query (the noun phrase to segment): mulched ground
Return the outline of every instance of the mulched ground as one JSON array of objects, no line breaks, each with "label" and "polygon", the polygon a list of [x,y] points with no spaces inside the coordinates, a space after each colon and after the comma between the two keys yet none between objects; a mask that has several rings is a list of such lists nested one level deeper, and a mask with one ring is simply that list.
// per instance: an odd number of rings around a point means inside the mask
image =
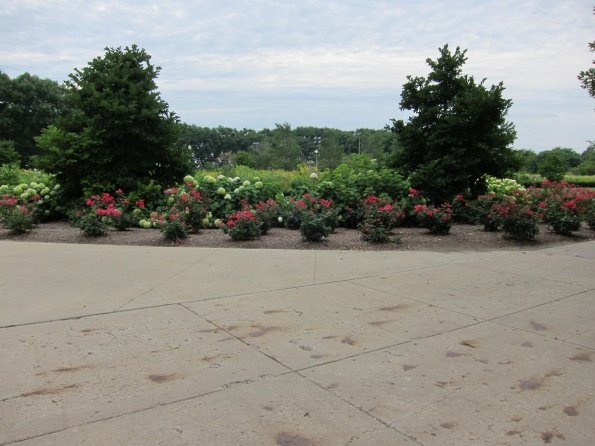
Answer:
[{"label": "mulched ground", "polygon": [[[500,249],[515,250],[529,250],[591,240],[595,240],[595,232],[585,226],[570,237],[557,235],[550,232],[545,225],[540,225],[540,233],[533,242],[518,242],[503,239],[501,232],[486,232],[479,226],[454,224],[448,235],[435,236],[420,228],[398,228],[394,230],[395,242],[383,244],[374,244],[362,241],[358,231],[340,228],[325,240],[319,243],[303,241],[299,232],[275,227],[266,235],[256,240],[241,242],[236,242],[219,230],[203,230],[198,234],[193,234],[179,244],[183,247],[205,247],[263,249],[313,249],[336,250],[418,250],[448,252],[459,251],[479,251]],[[0,228],[0,240],[60,243],[154,246],[172,246],[171,242],[164,241],[160,231],[135,228],[120,232],[111,229],[105,237],[84,237],[78,229],[65,222],[43,223],[29,233],[21,235],[12,235]]]}]

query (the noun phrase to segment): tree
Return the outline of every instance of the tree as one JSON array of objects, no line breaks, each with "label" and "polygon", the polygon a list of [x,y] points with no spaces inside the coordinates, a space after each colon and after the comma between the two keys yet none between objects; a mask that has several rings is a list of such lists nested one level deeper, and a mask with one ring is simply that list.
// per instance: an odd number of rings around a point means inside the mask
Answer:
[{"label": "tree", "polygon": [[458,193],[469,190],[472,195],[480,194],[485,188],[484,174],[502,177],[514,161],[510,147],[516,136],[513,123],[506,122],[505,116],[513,101],[502,97],[504,88],[502,82],[487,89],[484,85],[485,79],[477,84],[472,76],[462,74],[462,67],[466,60],[466,50],[462,51],[457,47],[453,55],[446,45],[439,49],[440,57],[435,61],[428,58],[426,61],[432,70],[427,78],[408,76],[403,88],[400,105],[401,110],[410,110],[414,113],[405,124],[402,120],[393,120],[392,130],[398,135],[402,148],[393,159],[393,164],[410,177],[413,186],[422,190],[435,202],[450,200]]},{"label": "tree", "polygon": [[318,165],[319,169],[323,169],[327,168],[331,169],[336,167],[340,164],[344,154],[343,148],[338,144],[335,138],[332,134],[321,138],[320,149],[318,155]]},{"label": "tree", "polygon": [[48,127],[37,140],[43,154],[36,160],[39,167],[56,174],[68,198],[78,198],[84,190],[112,189],[119,187],[129,190],[136,188],[138,183],[153,179],[165,185],[175,182],[191,169],[190,156],[187,146],[176,144],[179,128],[176,116],[168,110],[168,104],[160,98],[155,81],[160,69],[150,63],[151,56],[143,50],[133,45],[125,48],[106,48],[105,56],[95,58],[83,69],[76,69],[65,84],[72,99],[72,110],[53,126]]},{"label": "tree", "polygon": [[28,73],[22,74],[13,79],[4,73],[0,72],[0,140],[11,140],[14,144],[14,148],[18,154],[23,167],[28,166],[30,158],[38,152],[34,138],[40,135],[42,129],[55,121],[65,110],[66,105],[65,90],[55,81],[48,79],[42,79]]},{"label": "tree", "polygon": [[551,181],[561,181],[564,177],[564,175],[567,171],[564,161],[559,153],[552,151],[547,151],[538,159],[537,172],[544,177]]},{"label": "tree", "polygon": [[[581,155],[577,152],[570,148],[555,147],[555,148],[545,151],[540,152],[537,156],[537,165],[539,166],[540,162],[544,159],[544,157],[548,158],[548,163],[558,162],[560,166],[556,169],[565,173],[578,166],[581,162]],[[549,156],[551,155],[555,155],[555,157]]]},{"label": "tree", "polygon": [[0,140],[0,165],[9,164],[18,164],[20,159],[18,152],[14,149],[14,142],[10,140]]},{"label": "tree", "polygon": [[[587,70],[581,71],[578,76],[582,88],[586,89],[590,96],[595,97],[595,67],[592,67]],[[595,41],[588,43],[589,49],[591,52],[595,52]],[[595,59],[592,61],[592,65],[595,65]],[[595,13],[595,6],[592,11]]]}]

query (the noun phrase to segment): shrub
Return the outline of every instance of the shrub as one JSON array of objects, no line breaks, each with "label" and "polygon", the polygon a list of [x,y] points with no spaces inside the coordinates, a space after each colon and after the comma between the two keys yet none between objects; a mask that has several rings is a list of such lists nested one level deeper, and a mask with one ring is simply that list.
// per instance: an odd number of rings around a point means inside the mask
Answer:
[{"label": "shrub", "polygon": [[324,216],[320,214],[308,213],[305,216],[303,221],[300,226],[300,232],[304,240],[314,241],[318,242],[327,237],[331,231]]},{"label": "shrub", "polygon": [[94,212],[85,212],[75,221],[75,225],[80,229],[84,236],[89,237],[95,237],[102,236],[106,235],[107,231],[107,225],[103,223],[102,219],[99,215]]},{"label": "shrub", "polygon": [[560,203],[556,201],[550,202],[545,213],[545,220],[552,232],[563,235],[571,235],[571,233],[579,230],[581,226],[581,216],[575,199]]},{"label": "shrub", "polygon": [[182,219],[187,231],[197,233],[203,226],[203,222],[207,215],[208,211],[208,205],[202,193],[196,189],[193,181],[186,181],[183,185],[165,190],[164,192],[167,197],[167,206],[169,206],[169,215],[175,214]]},{"label": "shrub", "polygon": [[261,234],[260,223],[253,211],[247,210],[242,211],[238,211],[228,216],[225,226],[222,227],[223,231],[231,236],[233,240],[240,241],[258,238]]},{"label": "shrub", "polygon": [[438,207],[419,204],[415,206],[413,211],[417,218],[421,226],[428,229],[430,233],[439,235],[440,234],[448,234],[451,227],[452,211],[449,203],[444,203],[443,205]]},{"label": "shrub", "polygon": [[535,236],[539,233],[539,229],[537,225],[538,221],[537,214],[527,206],[512,206],[504,216],[503,221],[502,228],[504,232],[504,238],[521,241],[529,241],[534,240]]},{"label": "shrub", "polygon": [[162,224],[161,228],[161,232],[165,240],[171,241],[177,243],[188,236],[188,227],[184,220],[184,216],[180,213],[175,211],[170,211],[167,215]]},{"label": "shrub", "polygon": [[22,234],[32,229],[34,225],[33,218],[29,210],[26,206],[22,206],[16,205],[1,215],[2,222],[2,226],[12,234]]},{"label": "shrub", "polygon": [[279,215],[279,207],[276,201],[272,199],[268,199],[268,200],[261,202],[255,204],[255,213],[257,218],[261,224],[261,234],[263,235],[267,233],[270,228],[279,223],[278,221]]},{"label": "shrub", "polygon": [[484,226],[484,231],[498,231],[502,225],[502,219],[500,214],[494,206],[495,205],[499,205],[501,201],[493,191],[492,193],[479,196],[471,205],[477,216],[477,221]]},{"label": "shrub", "polygon": [[453,200],[451,205],[452,209],[453,215],[454,220],[461,223],[469,224],[473,224],[477,223],[478,219],[478,214],[476,209],[472,205],[464,196],[463,194],[457,194]]},{"label": "shrub", "polygon": [[381,198],[371,195],[364,200],[362,205],[363,213],[363,222],[358,226],[363,240],[376,243],[384,243],[390,239],[390,230],[402,222],[404,217],[404,213],[398,206],[394,206],[389,198],[381,197]]},{"label": "shrub", "polygon": [[513,195],[517,191],[522,191],[526,189],[514,179],[506,178],[501,179],[487,175],[486,178],[487,190],[487,194],[493,193],[500,197],[509,195]]}]

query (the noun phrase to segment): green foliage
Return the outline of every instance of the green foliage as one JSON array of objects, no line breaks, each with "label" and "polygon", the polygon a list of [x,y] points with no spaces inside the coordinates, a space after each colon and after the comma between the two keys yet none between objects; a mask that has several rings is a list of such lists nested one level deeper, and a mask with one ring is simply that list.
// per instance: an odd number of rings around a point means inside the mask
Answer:
[{"label": "green foliage", "polygon": [[234,213],[229,216],[228,217],[224,227],[223,225],[223,231],[231,236],[233,240],[238,241],[253,240],[251,239],[258,238],[261,234],[261,223],[258,219],[255,213],[250,210],[246,209]]},{"label": "green foliage", "polygon": [[453,55],[446,44],[440,51],[440,56],[436,61],[426,59],[432,71],[427,78],[407,76],[408,82],[404,84],[400,106],[402,110],[410,110],[414,113],[405,124],[402,120],[393,120],[393,130],[398,136],[403,147],[392,161],[394,167],[401,169],[410,177],[413,187],[420,189],[434,202],[450,201],[459,192],[468,190],[473,198],[483,191],[485,185],[482,179],[484,173],[500,177],[515,163],[510,146],[516,135],[513,124],[506,122],[505,116],[513,101],[502,97],[504,87],[502,83],[487,89],[482,82],[477,84],[472,76],[462,75],[462,66],[467,59],[464,52],[457,48]]},{"label": "green foliage", "polygon": [[[25,73],[11,79],[5,74],[0,71],[0,140],[12,140],[18,156],[16,160],[21,162],[24,167],[29,165],[31,156],[38,153],[35,142],[35,137],[39,136],[43,128],[51,124],[64,113],[68,106],[64,88],[54,81],[49,79],[42,79],[36,76]],[[0,165],[2,162],[2,148],[0,148]]]},{"label": "green foliage", "polygon": [[304,240],[319,242],[328,236],[332,229],[329,227],[325,216],[317,213],[307,212],[304,217],[299,229]]},{"label": "green foliage", "polygon": [[12,234],[16,235],[25,233],[31,230],[34,226],[34,219],[32,214],[28,207],[23,205],[17,205],[3,211],[0,208],[0,219],[2,226]]},{"label": "green foliage", "polygon": [[567,166],[562,158],[559,154],[552,152],[546,152],[539,158],[537,172],[541,175],[547,179],[551,181],[561,181],[564,177],[567,170]]},{"label": "green foliage", "polygon": [[[595,67],[592,67],[587,70],[582,71],[579,73],[578,78],[581,84],[581,88],[586,89],[590,96],[595,98]],[[595,41],[588,43],[589,49],[591,52],[595,52]],[[592,62],[593,65],[595,65],[595,58]]]},{"label": "green foliage", "polygon": [[500,197],[508,195],[513,195],[516,191],[520,191],[525,190],[524,186],[523,186],[515,180],[510,178],[497,178],[490,176],[486,176],[487,192],[488,194],[493,193]]},{"label": "green foliage", "polygon": [[188,227],[185,223],[182,215],[178,213],[173,212],[168,214],[161,228],[162,234],[165,240],[170,241],[175,243],[179,243],[183,239],[187,238],[188,234]]},{"label": "green foliage", "polygon": [[14,142],[9,140],[0,140],[0,165],[18,165],[20,161],[20,157],[19,153],[15,149]]},{"label": "green foliage", "polygon": [[527,206],[511,206],[510,210],[504,217],[502,223],[502,227],[504,234],[504,238],[512,240],[523,241],[533,241],[539,232],[538,224],[538,219],[535,213]]},{"label": "green foliage", "polygon": [[166,185],[190,170],[190,154],[186,146],[174,145],[178,135],[177,117],[168,110],[168,105],[161,99],[155,82],[160,69],[150,64],[150,55],[133,45],[124,49],[107,48],[104,56],[93,59],[86,67],[79,69],[69,76],[66,86],[72,101],[71,112],[43,131],[37,141],[42,153],[35,163],[44,170],[55,173],[64,187],[67,198],[79,198],[84,190],[95,189],[108,190],[120,187],[126,190],[135,190],[139,182],[147,182],[152,179]]},{"label": "green foliage", "polygon": [[384,243],[390,240],[391,233],[391,229],[401,223],[404,218],[404,212],[400,209],[398,205],[394,205],[392,201],[389,197],[384,197],[368,196],[363,201],[363,216],[362,221],[358,227],[361,233],[361,237],[365,241],[376,243]]},{"label": "green foliage", "polygon": [[96,237],[103,236],[107,234],[108,227],[102,220],[101,216],[97,215],[94,211],[89,211],[84,213],[75,221],[75,225],[80,229],[84,236],[89,237]]},{"label": "green foliage", "polygon": [[419,204],[414,207],[413,212],[416,216],[421,227],[427,228],[431,234],[440,235],[444,235],[450,232],[452,221],[452,211],[449,203],[445,203],[438,207]]}]

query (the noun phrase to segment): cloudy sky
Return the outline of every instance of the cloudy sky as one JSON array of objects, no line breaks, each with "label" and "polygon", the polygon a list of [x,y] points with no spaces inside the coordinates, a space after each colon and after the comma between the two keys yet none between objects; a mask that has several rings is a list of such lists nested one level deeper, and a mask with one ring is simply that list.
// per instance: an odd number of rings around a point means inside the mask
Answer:
[{"label": "cloudy sky", "polygon": [[516,125],[518,136],[514,147],[543,150],[562,145],[582,152],[595,137],[595,100],[579,87],[577,72],[589,68],[594,55],[588,51],[587,43],[595,39],[595,18],[592,0],[203,0],[167,1],[133,0],[0,0],[0,69],[13,77],[25,72],[63,82],[74,68],[82,68],[93,58],[102,55],[105,47],[129,46],[134,43],[151,53],[153,63],[162,67],[158,83],[162,96],[184,122],[200,125],[263,129],[288,121],[293,127],[306,125],[346,129],[384,127],[393,118],[404,119],[408,115],[398,107],[402,87],[407,75],[425,75],[430,71],[424,60],[438,57],[438,48],[446,43],[469,50],[464,71],[479,80],[486,78],[489,85],[502,81],[513,104],[508,117]]}]

